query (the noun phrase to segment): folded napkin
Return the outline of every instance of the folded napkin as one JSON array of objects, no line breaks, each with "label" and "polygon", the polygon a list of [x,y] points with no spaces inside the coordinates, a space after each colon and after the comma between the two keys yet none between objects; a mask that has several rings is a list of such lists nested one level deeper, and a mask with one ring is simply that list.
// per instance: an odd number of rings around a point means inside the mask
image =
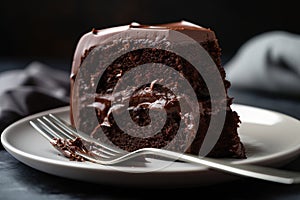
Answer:
[{"label": "folded napkin", "polygon": [[225,65],[227,77],[232,82],[232,88],[253,90],[286,96],[296,97],[300,97],[300,35],[293,34],[281,31],[272,31],[257,36],[251,39],[243,45],[234,57]]},{"label": "folded napkin", "polygon": [[34,62],[24,69],[8,71],[0,73],[0,133],[9,125],[17,120],[29,115],[42,111],[67,105],[69,104],[69,73],[67,72],[51,68],[39,62]]}]

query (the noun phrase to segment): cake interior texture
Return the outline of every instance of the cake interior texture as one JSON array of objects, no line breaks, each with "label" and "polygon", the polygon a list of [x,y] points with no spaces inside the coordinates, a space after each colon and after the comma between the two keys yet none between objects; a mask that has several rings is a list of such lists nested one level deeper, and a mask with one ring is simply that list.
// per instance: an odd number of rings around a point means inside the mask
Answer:
[{"label": "cake interior texture", "polygon": [[[132,151],[146,147],[163,148],[176,138],[174,149],[169,150],[180,151],[197,155],[200,150],[208,129],[212,115],[217,114],[212,111],[212,100],[205,82],[193,65],[176,53],[161,48],[164,44],[159,42],[151,48],[143,48],[128,52],[117,58],[104,70],[97,82],[92,81],[101,74],[96,72],[93,74],[84,76],[90,76],[91,81],[82,87],[88,88],[96,83],[96,93],[91,102],[81,97],[87,95],[83,91],[80,95],[74,85],[76,78],[80,78],[77,72],[83,69],[86,65],[105,58],[98,56],[98,50],[103,52],[102,41],[120,32],[132,29],[140,31],[167,31],[174,30],[186,34],[200,44],[208,53],[215,64],[217,72],[221,75],[227,96],[214,101],[226,102],[225,110],[226,116],[220,136],[212,149],[207,156],[216,157],[246,158],[245,149],[237,132],[240,122],[238,114],[231,109],[232,98],[227,95],[227,91],[230,86],[230,82],[226,80],[225,70],[221,65],[220,55],[221,51],[216,37],[213,31],[188,22],[178,22],[153,26],[141,25],[134,23],[130,25],[93,31],[84,35],[80,40],[76,49],[73,62],[71,77],[71,121],[74,126],[80,124],[79,130],[83,130],[92,137],[104,142],[109,142],[126,151]],[[182,108],[179,101],[179,97],[175,95],[173,91],[156,80],[149,79],[147,84],[137,88],[131,93],[125,90],[120,93],[112,93],[120,78],[129,71],[139,66],[152,63],[159,63],[178,71],[192,86],[196,95],[200,115],[197,130],[193,130],[193,113],[182,113]],[[129,134],[121,128],[127,125],[120,122],[116,122],[115,118],[123,119],[129,116],[135,124],[142,127],[150,124],[154,126],[165,120],[163,127],[155,133],[146,138],[139,130],[132,128]],[[87,120],[90,112],[94,112],[97,118],[97,125]],[[132,82],[148,78],[137,73]],[[111,47],[106,49],[107,55],[114,54],[115,49]],[[118,105],[112,105],[111,98],[121,100]],[[185,97],[185,106],[192,108],[187,97]],[[180,128],[183,133],[180,137],[175,136]],[[186,141],[190,144],[187,148],[180,145]],[[78,112],[74,114],[74,105],[78,108]],[[175,82],[168,87],[178,87]],[[177,88],[184,96],[184,89]],[[138,42],[151,42],[151,40],[141,40]],[[150,110],[153,115],[158,117],[150,117]],[[166,119],[161,118],[165,112]],[[128,109],[120,109],[128,105]],[[128,45],[137,45],[137,43],[131,43]],[[195,132],[191,136],[190,132]]]}]

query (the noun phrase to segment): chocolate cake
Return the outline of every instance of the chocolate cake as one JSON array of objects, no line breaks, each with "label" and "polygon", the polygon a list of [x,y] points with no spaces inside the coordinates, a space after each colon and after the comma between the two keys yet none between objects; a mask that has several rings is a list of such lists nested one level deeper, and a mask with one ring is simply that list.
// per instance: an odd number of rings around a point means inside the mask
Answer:
[{"label": "chocolate cake", "polygon": [[[135,23],[129,25],[99,30],[94,29],[81,38],[76,49],[73,62],[71,77],[71,122],[78,129],[103,142],[107,142],[127,151],[132,151],[146,147],[163,148],[198,155],[207,134],[212,118],[220,113],[224,112],[224,122],[218,138],[207,155],[213,157],[223,157],[246,158],[245,151],[237,132],[240,121],[237,113],[231,109],[232,99],[226,93],[231,84],[225,78],[225,72],[221,64],[220,56],[221,52],[215,35],[213,31],[188,22],[183,22],[165,24],[154,26],[142,25]],[[171,44],[166,38],[170,37],[176,31],[191,38],[205,50],[214,64],[213,70],[206,68],[205,62],[200,69],[212,75],[219,74],[225,91],[225,96],[220,95],[213,99],[208,86],[203,77],[188,59],[166,48]],[[132,85],[137,84],[134,88],[123,87],[119,92],[113,92],[118,85],[120,80],[125,74],[147,64],[155,68],[151,76],[156,73],[158,78],[162,74],[173,73],[168,71],[172,69],[179,73],[181,78],[177,80],[170,77],[153,79],[149,78],[147,74],[136,73],[130,81]],[[190,99],[190,95],[185,95],[186,89],[177,82],[182,78],[188,81],[196,96],[196,102]],[[148,133],[137,127],[143,127],[152,126],[152,131],[157,126],[162,124],[162,128],[152,133]],[[90,113],[95,115],[96,121],[90,120]],[[181,48],[189,47],[185,43],[180,41]],[[158,64],[166,66],[155,70]],[[195,58],[194,52],[192,50],[189,56]],[[147,83],[142,85],[137,85],[140,81]],[[194,117],[198,112],[199,120]],[[132,123],[127,122],[129,117]],[[131,49],[125,52],[124,49]],[[113,41],[109,39],[115,37]],[[169,85],[164,85],[165,81]],[[125,131],[122,127],[127,127]]]}]

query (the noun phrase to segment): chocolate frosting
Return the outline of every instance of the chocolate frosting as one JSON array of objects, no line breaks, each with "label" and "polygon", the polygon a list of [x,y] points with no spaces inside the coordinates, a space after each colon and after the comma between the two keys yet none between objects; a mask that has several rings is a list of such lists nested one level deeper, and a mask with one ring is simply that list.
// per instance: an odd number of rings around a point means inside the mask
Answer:
[{"label": "chocolate frosting", "polygon": [[133,22],[129,25],[120,26],[116,27],[99,30],[94,29],[90,32],[82,36],[78,43],[74,56],[72,65],[71,78],[73,82],[81,63],[82,59],[90,48],[97,46],[104,40],[114,35],[126,30],[133,29],[139,29],[139,31],[145,31],[157,29],[157,30],[169,32],[167,31],[172,30],[178,31],[187,35],[195,40],[199,43],[212,40],[216,40],[215,33],[211,30],[189,22],[185,21],[178,22],[158,25],[151,26],[153,25],[143,25]]}]

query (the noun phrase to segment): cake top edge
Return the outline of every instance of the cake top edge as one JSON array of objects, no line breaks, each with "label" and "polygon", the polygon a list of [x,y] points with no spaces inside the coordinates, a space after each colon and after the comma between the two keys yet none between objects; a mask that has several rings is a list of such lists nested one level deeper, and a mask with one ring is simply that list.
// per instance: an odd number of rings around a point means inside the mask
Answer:
[{"label": "cake top edge", "polygon": [[154,29],[163,29],[180,30],[198,30],[207,31],[211,31],[211,30],[190,22],[182,20],[183,21],[168,23],[156,25],[145,25],[134,22],[133,21],[130,25],[131,28],[137,28]]},{"label": "cake top edge", "polygon": [[215,36],[214,32],[210,29],[209,28],[205,28],[196,24],[187,21],[181,20],[183,21],[168,23],[164,24],[152,25],[141,24],[136,22],[133,22],[128,25],[118,26],[109,28],[99,29],[93,28],[91,32],[90,33],[97,35],[104,35],[113,33],[118,32],[125,31],[129,29],[134,29],[153,30],[166,30],[185,31],[191,31],[206,32],[206,33],[211,35],[211,37],[215,37]]}]

